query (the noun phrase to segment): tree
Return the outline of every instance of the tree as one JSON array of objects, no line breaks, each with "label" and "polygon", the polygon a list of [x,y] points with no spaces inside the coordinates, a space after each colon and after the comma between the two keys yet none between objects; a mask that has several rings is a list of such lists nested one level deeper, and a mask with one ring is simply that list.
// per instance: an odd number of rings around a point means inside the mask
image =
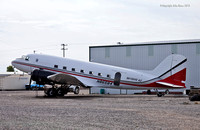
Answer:
[{"label": "tree", "polygon": [[7,72],[14,72],[14,70],[13,65],[12,67],[11,65],[7,67]]}]

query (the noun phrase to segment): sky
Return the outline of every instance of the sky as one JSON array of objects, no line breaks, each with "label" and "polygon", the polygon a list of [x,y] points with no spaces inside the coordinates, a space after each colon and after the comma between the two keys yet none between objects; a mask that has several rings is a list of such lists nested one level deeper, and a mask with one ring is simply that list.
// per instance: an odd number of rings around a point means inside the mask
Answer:
[{"label": "sky", "polygon": [[58,56],[62,56],[61,44],[68,44],[66,53],[66,57],[85,61],[89,61],[89,46],[102,45],[116,45],[118,41],[127,44],[156,41],[177,40],[200,39],[200,0],[0,0],[0,72],[6,72],[7,66],[11,65],[11,61],[23,55],[33,53],[34,49],[38,53]]}]

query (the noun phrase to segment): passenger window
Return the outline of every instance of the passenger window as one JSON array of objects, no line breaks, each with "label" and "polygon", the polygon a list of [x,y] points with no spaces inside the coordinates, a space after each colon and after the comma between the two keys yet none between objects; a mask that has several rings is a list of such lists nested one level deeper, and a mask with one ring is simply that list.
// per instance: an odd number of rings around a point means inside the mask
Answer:
[{"label": "passenger window", "polygon": [[72,68],[72,71],[75,71],[75,68]]},{"label": "passenger window", "polygon": [[91,71],[89,71],[89,74],[93,74],[93,72]]},{"label": "passenger window", "polygon": [[58,65],[54,65],[54,68],[58,68]]},{"label": "passenger window", "polygon": [[80,70],[81,73],[84,73],[84,70]]},{"label": "passenger window", "polygon": [[38,60],[40,59],[36,59],[36,62],[40,61]]},{"label": "passenger window", "polygon": [[63,66],[63,69],[66,70],[68,68],[65,66]]},{"label": "passenger window", "polygon": [[111,75],[107,74],[107,77],[110,78],[110,76]]},{"label": "passenger window", "polygon": [[100,73],[98,73],[98,76],[102,76],[102,74]]}]

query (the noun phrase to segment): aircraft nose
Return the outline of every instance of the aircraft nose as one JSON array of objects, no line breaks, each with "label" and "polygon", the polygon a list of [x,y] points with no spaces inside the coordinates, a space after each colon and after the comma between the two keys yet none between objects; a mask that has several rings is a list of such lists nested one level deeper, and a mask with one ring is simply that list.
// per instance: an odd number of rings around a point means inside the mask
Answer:
[{"label": "aircraft nose", "polygon": [[16,64],[14,59],[11,63],[12,65],[13,66],[14,66],[15,68]]},{"label": "aircraft nose", "polygon": [[27,73],[31,72],[31,67],[25,64],[24,60],[22,60],[18,58],[16,59],[11,62],[12,66],[15,66],[13,67],[19,70]]},{"label": "aircraft nose", "polygon": [[17,63],[17,59],[16,59],[11,62],[11,63],[13,67],[19,69],[20,67],[19,63],[18,65]]}]

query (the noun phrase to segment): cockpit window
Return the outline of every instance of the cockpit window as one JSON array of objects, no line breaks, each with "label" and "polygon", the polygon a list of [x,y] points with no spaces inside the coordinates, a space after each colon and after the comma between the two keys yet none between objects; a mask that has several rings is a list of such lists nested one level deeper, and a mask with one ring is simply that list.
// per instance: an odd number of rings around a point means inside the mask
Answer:
[{"label": "cockpit window", "polygon": [[28,61],[29,61],[29,57],[26,57],[25,60]]},{"label": "cockpit window", "polygon": [[27,56],[22,56],[23,59],[27,61],[29,61],[30,58]]}]

